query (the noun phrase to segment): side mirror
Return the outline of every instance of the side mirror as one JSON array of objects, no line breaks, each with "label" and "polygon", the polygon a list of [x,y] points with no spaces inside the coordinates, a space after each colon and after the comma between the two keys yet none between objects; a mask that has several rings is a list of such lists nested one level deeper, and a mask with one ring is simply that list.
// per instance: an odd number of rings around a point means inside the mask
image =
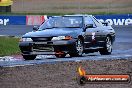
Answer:
[{"label": "side mirror", "polygon": [[37,31],[38,30],[38,26],[34,26],[33,29],[33,31]]},{"label": "side mirror", "polygon": [[87,28],[93,28],[93,24],[88,24],[86,25],[85,25],[84,30],[85,32]]},{"label": "side mirror", "polygon": [[93,24],[87,24],[85,27],[86,29],[89,28],[93,28]]}]

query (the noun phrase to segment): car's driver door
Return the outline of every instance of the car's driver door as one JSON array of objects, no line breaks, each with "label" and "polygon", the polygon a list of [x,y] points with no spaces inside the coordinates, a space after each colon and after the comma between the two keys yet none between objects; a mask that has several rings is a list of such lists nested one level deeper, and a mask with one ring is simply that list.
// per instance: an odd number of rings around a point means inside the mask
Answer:
[{"label": "car's driver door", "polygon": [[93,25],[93,27],[90,27],[86,28],[85,33],[85,37],[83,38],[85,38],[84,43],[85,47],[84,45],[85,48],[90,48],[91,47],[96,48],[98,45],[97,44],[99,40],[100,35],[99,37],[100,33],[100,27],[97,26],[91,17],[87,16],[87,18],[86,16],[84,20],[85,26],[86,27],[86,25]]}]

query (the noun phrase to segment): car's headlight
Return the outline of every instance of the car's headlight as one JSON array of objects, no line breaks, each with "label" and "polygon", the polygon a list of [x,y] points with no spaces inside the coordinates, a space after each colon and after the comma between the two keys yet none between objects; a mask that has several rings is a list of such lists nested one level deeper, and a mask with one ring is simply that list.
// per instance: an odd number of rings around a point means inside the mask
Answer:
[{"label": "car's headlight", "polygon": [[52,40],[71,40],[73,38],[70,36],[60,36],[56,37],[53,37]]},{"label": "car's headlight", "polygon": [[20,42],[25,41],[34,41],[30,38],[22,38],[21,37]]}]

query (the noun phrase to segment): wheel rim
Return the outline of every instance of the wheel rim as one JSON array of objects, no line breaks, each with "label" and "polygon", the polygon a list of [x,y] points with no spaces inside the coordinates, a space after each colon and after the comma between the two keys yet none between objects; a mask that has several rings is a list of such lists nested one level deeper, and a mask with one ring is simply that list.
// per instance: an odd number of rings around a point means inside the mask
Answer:
[{"label": "wheel rim", "polygon": [[106,43],[107,51],[110,52],[112,51],[112,45],[111,41],[109,37],[107,37]]},{"label": "wheel rim", "polygon": [[83,46],[81,40],[78,40],[76,43],[76,47],[78,54],[78,55],[82,55],[83,51]]}]

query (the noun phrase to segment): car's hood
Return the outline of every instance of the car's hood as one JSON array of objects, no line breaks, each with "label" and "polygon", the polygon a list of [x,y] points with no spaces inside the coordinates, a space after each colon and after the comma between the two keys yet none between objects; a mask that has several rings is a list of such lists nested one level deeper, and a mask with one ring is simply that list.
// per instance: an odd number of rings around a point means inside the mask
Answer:
[{"label": "car's hood", "polygon": [[60,36],[67,36],[67,35],[75,37],[79,35],[81,33],[82,29],[80,28],[54,28],[52,29],[48,29],[39,31],[35,31],[27,33],[24,35],[22,36],[25,37],[47,37]]}]

